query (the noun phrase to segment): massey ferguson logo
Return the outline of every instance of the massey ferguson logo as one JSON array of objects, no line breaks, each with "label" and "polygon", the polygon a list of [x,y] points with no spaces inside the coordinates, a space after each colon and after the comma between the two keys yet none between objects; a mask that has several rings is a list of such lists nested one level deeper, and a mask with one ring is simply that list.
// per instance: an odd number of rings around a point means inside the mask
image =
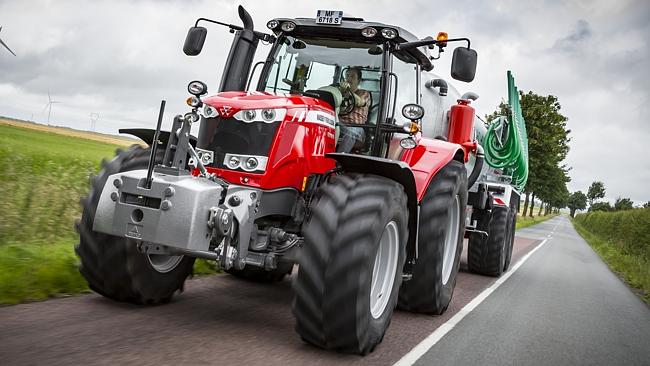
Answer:
[{"label": "massey ferguson logo", "polygon": [[228,118],[234,113],[233,108],[229,106],[223,106],[218,108],[218,111],[221,117]]}]

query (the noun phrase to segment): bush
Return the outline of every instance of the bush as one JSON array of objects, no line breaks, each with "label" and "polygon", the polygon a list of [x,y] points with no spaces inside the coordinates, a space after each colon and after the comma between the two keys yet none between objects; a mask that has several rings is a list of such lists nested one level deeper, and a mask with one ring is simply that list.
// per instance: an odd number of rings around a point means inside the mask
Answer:
[{"label": "bush", "polygon": [[599,211],[576,215],[575,222],[590,232],[618,247],[626,254],[642,257],[646,261],[650,260],[650,208],[638,209],[614,212],[605,212]]}]

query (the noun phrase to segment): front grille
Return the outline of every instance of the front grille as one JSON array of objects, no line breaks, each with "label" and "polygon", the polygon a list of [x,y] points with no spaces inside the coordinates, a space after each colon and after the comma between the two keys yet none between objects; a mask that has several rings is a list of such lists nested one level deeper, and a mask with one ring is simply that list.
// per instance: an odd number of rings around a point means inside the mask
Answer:
[{"label": "front grille", "polygon": [[214,161],[210,166],[218,168],[226,168],[224,164],[225,154],[265,156],[268,157],[276,132],[281,122],[266,123],[262,122],[255,122],[247,123],[231,118],[218,118],[204,118],[201,123],[197,148],[214,151]]}]

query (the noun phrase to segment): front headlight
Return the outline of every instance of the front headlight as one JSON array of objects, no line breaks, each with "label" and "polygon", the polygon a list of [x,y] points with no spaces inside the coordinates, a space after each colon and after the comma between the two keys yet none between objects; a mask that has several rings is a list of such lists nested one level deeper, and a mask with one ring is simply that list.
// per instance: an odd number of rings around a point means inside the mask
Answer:
[{"label": "front headlight", "polygon": [[205,105],[203,109],[204,116],[207,118],[213,118],[218,116],[218,114],[217,109],[212,106],[208,105]]},{"label": "front headlight", "polygon": [[240,160],[238,156],[230,156],[230,157],[227,161],[226,165],[231,169],[236,169],[238,168],[240,164]]},{"label": "front headlight", "polygon": [[422,106],[421,106],[417,104],[411,103],[405,105],[402,110],[402,113],[405,118],[412,120],[418,120],[422,118],[424,114],[424,110]]},{"label": "front headlight", "polygon": [[246,160],[244,169],[247,170],[253,171],[254,170],[258,167],[259,163],[257,159],[253,157],[251,157]]},{"label": "front headlight", "polygon": [[193,95],[198,96],[199,96],[203,95],[207,93],[207,85],[200,81],[196,80],[191,82],[188,85],[188,92]]},{"label": "front headlight", "polygon": [[275,110],[273,109],[263,109],[261,113],[263,120],[267,122],[271,122],[275,120],[276,114]]}]

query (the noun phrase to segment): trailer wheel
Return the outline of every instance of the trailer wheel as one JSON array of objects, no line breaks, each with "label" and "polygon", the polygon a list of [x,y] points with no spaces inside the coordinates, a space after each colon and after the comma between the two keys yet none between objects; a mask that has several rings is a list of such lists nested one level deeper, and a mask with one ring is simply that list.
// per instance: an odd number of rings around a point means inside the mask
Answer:
[{"label": "trailer wheel", "polygon": [[269,282],[281,282],[286,276],[291,274],[294,264],[291,262],[279,262],[275,270],[266,270],[263,268],[247,265],[241,270],[236,269],[233,267],[225,271],[226,272],[239,278],[255,282],[261,282],[265,283]]},{"label": "trailer wheel", "polygon": [[[150,150],[134,145],[126,151],[118,150],[115,158],[109,162],[103,161],[101,170],[97,176],[91,179],[90,193],[81,202],[83,210],[82,217],[76,226],[80,236],[80,242],[74,249],[80,259],[80,272],[92,290],[114,300],[142,304],[155,304],[169,301],[177,290],[182,290],[185,279],[192,273],[194,258],[181,256],[149,255],[141,254],[137,248],[138,241],[92,231],[94,218],[100,196],[108,177],[114,173],[147,168]],[[161,162],[164,151],[160,151],[156,158]]]},{"label": "trailer wheel", "polygon": [[513,208],[511,208],[509,214],[508,218],[508,222],[507,249],[503,271],[503,272],[507,272],[509,268],[511,261],[515,235],[516,227],[517,211]]},{"label": "trailer wheel", "polygon": [[495,206],[492,210],[491,215],[486,216],[486,219],[478,226],[488,233],[487,238],[477,235],[472,235],[469,240],[468,247],[468,266],[470,271],[480,274],[497,277],[501,276],[504,270],[507,255],[509,230],[511,219],[508,207],[500,206]]},{"label": "trailer wheel", "polygon": [[295,329],[304,341],[323,348],[364,355],[372,351],[380,343],[389,324],[396,304],[405,257],[405,246],[408,235],[408,218],[407,199],[403,187],[394,181],[381,177],[369,175],[340,175],[332,178],[320,188],[311,209],[311,215],[304,229],[305,241],[299,260],[299,270],[294,285],[294,298],[292,309],[296,322]]},{"label": "trailer wheel", "polygon": [[407,311],[436,314],[441,314],[448,308],[453,292],[458,272],[464,234],[465,214],[465,209],[467,202],[467,180],[466,171],[462,163],[455,161],[451,161],[436,174],[430,183],[421,204],[419,223],[419,231],[418,258],[413,267],[411,279],[402,283],[399,296],[399,307]]}]

